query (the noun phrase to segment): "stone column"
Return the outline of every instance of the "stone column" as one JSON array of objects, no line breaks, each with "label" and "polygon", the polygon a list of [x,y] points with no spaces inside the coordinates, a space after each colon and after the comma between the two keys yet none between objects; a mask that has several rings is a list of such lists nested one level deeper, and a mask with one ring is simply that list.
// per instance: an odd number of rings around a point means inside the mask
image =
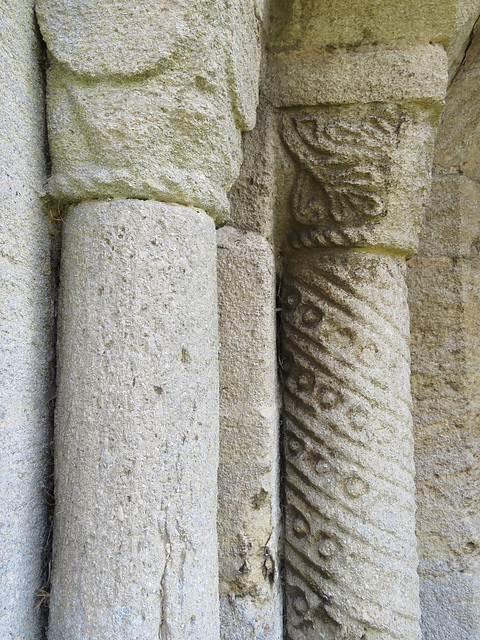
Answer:
[{"label": "stone column", "polygon": [[53,304],[53,280],[50,263],[50,225],[42,205],[41,197],[45,187],[46,173],[43,78],[41,68],[42,53],[35,23],[33,0],[8,0],[2,3],[0,34],[0,165],[0,433],[0,587],[2,595],[0,606],[0,637],[6,639],[38,640],[42,637],[45,621],[41,599],[35,597],[36,591],[44,587],[48,572],[48,553],[45,547],[50,533],[47,514],[50,486],[51,424],[54,395]]},{"label": "stone column", "polygon": [[282,293],[282,359],[284,375],[284,420],[286,527],[285,540],[287,635],[291,640],[393,638],[408,640],[421,638],[415,530],[414,467],[410,387],[409,322],[404,262],[415,250],[423,206],[428,194],[433,140],[446,83],[445,53],[436,46],[418,46],[400,51],[379,47],[367,51],[293,57],[280,54],[272,60],[273,76],[278,79],[274,96],[277,106],[283,107],[278,116],[282,138],[293,164],[290,231],[285,242]]},{"label": "stone column", "polygon": [[220,420],[219,507],[218,513],[221,635],[224,640],[280,640],[282,636],[282,608],[279,548],[280,543],[279,464],[279,405],[277,395],[276,319],[275,306],[275,270],[273,252],[269,242],[258,234],[223,226],[217,233],[218,244]]},{"label": "stone column", "polygon": [[59,348],[59,406],[56,416],[56,507],[50,640],[161,638],[165,640],[217,640],[219,635],[216,515],[218,450],[217,320],[214,222],[223,222],[228,212],[227,194],[241,164],[241,131],[254,125],[259,55],[256,8],[262,2],[217,0],[186,1],[38,0],[37,11],[51,61],[48,73],[48,124],[52,160],[51,195],[61,203],[85,203],[68,211],[62,264]]},{"label": "stone column", "polygon": [[179,206],[133,200],[115,200],[105,203],[86,203],[69,210],[64,230],[58,334],[59,384],[55,432],[56,506],[54,541],[54,568],[49,635],[50,639],[117,638],[218,638],[216,515],[216,479],[218,450],[218,399],[216,285],[216,253],[214,223],[204,212]]}]

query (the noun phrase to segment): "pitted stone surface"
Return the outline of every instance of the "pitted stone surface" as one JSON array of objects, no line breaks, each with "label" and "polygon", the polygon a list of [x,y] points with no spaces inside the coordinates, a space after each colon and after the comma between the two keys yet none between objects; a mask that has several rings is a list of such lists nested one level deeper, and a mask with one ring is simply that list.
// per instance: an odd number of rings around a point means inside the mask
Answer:
[{"label": "pitted stone surface", "polygon": [[[414,401],[415,443],[417,474],[417,533],[419,545],[423,637],[427,640],[465,640],[478,637],[480,626],[480,602],[478,594],[480,574],[480,439],[478,433],[480,413],[480,396],[478,388],[480,316],[480,241],[479,232],[480,210],[480,188],[478,182],[459,172],[459,165],[464,159],[466,172],[474,166],[475,136],[472,106],[476,98],[475,68],[467,66],[452,85],[438,136],[431,196],[420,238],[419,254],[409,264],[408,277],[412,318],[412,389]],[[460,106],[458,100],[460,87],[466,101]],[[467,77],[472,78],[471,95],[467,91]]]},{"label": "pitted stone surface", "polygon": [[417,531],[420,561],[419,569],[422,612],[422,632],[425,640],[465,640],[479,637],[480,629],[479,581],[480,577],[480,439],[478,433],[480,413],[480,396],[478,388],[480,317],[480,233],[480,187],[478,181],[478,94],[477,87],[480,39],[477,31],[458,74],[449,89],[436,143],[432,191],[420,237],[419,255],[409,263],[408,277],[412,317],[412,389],[414,402],[415,440],[417,475]]},{"label": "pitted stone surface", "polygon": [[[219,223],[228,211],[227,192],[240,167],[240,133],[235,125],[225,92],[217,81],[215,65],[208,71],[209,55],[198,52],[193,63],[165,77],[153,76],[126,84],[122,82],[87,81],[55,65],[48,72],[48,122],[53,171],[49,184],[51,194],[61,200],[74,200],[117,197],[132,197],[192,205],[205,209]],[[215,49],[212,41],[208,49]]]},{"label": "pitted stone surface", "polygon": [[426,578],[421,581],[422,621],[422,640],[437,640],[441,639],[456,640],[471,640],[480,636],[480,620],[478,614],[480,607],[480,582],[478,572],[474,574],[455,572],[451,574],[447,572],[441,578],[433,579]]},{"label": "pitted stone surface", "polygon": [[65,225],[62,261],[58,337],[59,382],[55,438],[56,507],[53,569],[49,640],[132,640],[140,638],[219,640],[217,532],[218,399],[216,251],[213,221],[202,211],[157,203],[127,200],[80,204],[69,211]]},{"label": "pitted stone surface", "polygon": [[396,43],[395,48],[391,45],[363,47],[359,49],[347,50],[342,49],[331,53],[321,53],[315,52],[296,55],[288,51],[281,51],[269,56],[269,72],[266,84],[266,93],[277,107],[314,106],[324,104],[341,104],[417,100],[443,102],[447,85],[448,63],[444,49],[440,45]]},{"label": "pitted stone surface", "polygon": [[478,92],[474,89],[480,81],[480,30],[477,31],[460,70],[454,79],[449,89],[442,118],[443,125],[440,130],[435,149],[435,166],[441,167],[450,172],[460,173],[478,181],[480,177],[480,143],[479,120],[480,102]]},{"label": "pitted stone surface", "polygon": [[275,160],[278,149],[278,141],[276,133],[276,116],[274,110],[265,97],[261,95],[259,107],[257,111],[257,121],[254,129],[245,133],[243,139],[244,157],[239,176],[229,193],[231,209],[228,223],[237,228],[258,233],[273,243],[274,228],[275,192],[276,173]]},{"label": "pitted stone surface", "polygon": [[219,507],[218,520],[219,546],[221,637],[225,640],[281,640],[283,616],[280,577],[279,541],[280,535],[279,492],[279,422],[276,377],[275,269],[272,249],[267,241],[257,234],[224,227],[217,232],[219,305],[220,427]]},{"label": "pitted stone surface", "polygon": [[220,222],[228,214],[227,193],[238,173],[241,161],[241,130],[254,126],[260,58],[260,26],[262,7],[251,0],[203,0],[193,4],[184,0],[138,3],[130,2],[62,0],[39,0],[37,9],[43,34],[51,53],[51,66],[48,76],[49,133],[53,172],[49,187],[53,196],[68,201],[97,198],[132,197],[199,206]]},{"label": "pitted stone surface", "polygon": [[3,640],[36,640],[43,637],[43,612],[34,608],[39,602],[34,593],[45,583],[44,550],[48,534],[47,507],[44,489],[49,488],[51,427],[54,373],[52,293],[53,280],[50,265],[50,226],[42,207],[41,199],[45,178],[45,134],[41,53],[35,26],[33,2],[29,0],[8,0],[2,3],[0,35],[0,165],[0,431],[1,435],[0,460],[0,636]]},{"label": "pitted stone surface", "polygon": [[156,0],[144,0],[140,3],[135,0],[102,0],[38,0],[37,13],[43,36],[52,54],[57,61],[63,63],[76,73],[93,77],[138,75],[156,71],[171,65],[176,49],[186,45],[198,35],[198,21],[218,19],[218,10],[215,2],[198,3],[196,8],[189,0],[160,1]]},{"label": "pitted stone surface", "polygon": [[[293,640],[420,639],[420,616],[415,523],[413,443],[410,389],[409,319],[405,281],[405,257],[415,252],[419,229],[429,191],[433,143],[446,81],[445,63],[436,78],[424,69],[391,101],[386,97],[400,77],[388,49],[369,50],[375,65],[386,60],[395,82],[380,98],[375,85],[386,70],[375,66],[369,83],[368,55],[341,53],[344,62],[360,65],[358,93],[349,89],[348,78],[341,78],[321,100],[315,93],[304,99],[299,91],[302,81],[294,76],[298,51],[290,51],[294,71],[284,83],[285,100],[278,111],[279,133],[288,153],[279,157],[277,183],[278,237],[284,246],[282,298],[282,355],[284,382],[286,620],[288,637]],[[426,47],[432,61],[444,59],[438,49]],[[314,70],[316,56],[307,54],[301,62]]]}]

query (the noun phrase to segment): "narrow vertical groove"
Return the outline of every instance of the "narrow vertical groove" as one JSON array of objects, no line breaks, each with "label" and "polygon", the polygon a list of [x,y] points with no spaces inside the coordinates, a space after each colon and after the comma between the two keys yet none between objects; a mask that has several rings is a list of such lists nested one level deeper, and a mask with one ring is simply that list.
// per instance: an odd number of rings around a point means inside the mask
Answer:
[{"label": "narrow vertical groove", "polygon": [[282,300],[282,336],[286,378],[284,385],[284,430],[286,473],[286,573],[287,637],[291,640],[340,640],[412,640],[418,638],[418,592],[413,465],[413,449],[411,429],[408,346],[409,322],[403,259],[357,251],[342,252],[301,252],[290,257],[285,264]]}]

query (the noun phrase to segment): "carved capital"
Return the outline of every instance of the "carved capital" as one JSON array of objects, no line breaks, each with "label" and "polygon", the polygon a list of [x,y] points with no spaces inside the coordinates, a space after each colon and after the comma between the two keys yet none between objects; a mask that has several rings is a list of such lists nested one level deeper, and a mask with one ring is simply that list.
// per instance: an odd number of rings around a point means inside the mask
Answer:
[{"label": "carved capital", "polygon": [[430,187],[430,171],[436,122],[436,115],[432,108],[413,105],[372,103],[368,104],[294,109],[281,111],[281,135],[290,155],[297,163],[297,174],[291,194],[291,213],[296,229],[288,238],[288,245],[295,249],[314,247],[382,247],[408,254],[415,252],[419,225]]},{"label": "carved capital", "polygon": [[259,33],[260,20],[251,0],[203,0],[193,3],[188,0],[157,1],[153,0],[37,0],[36,10],[41,31],[49,52],[48,90],[47,94],[49,139],[52,163],[52,176],[49,182],[50,194],[66,203],[91,199],[134,198],[172,202],[204,209],[220,224],[229,213],[228,192],[237,176],[241,165],[241,131],[254,127],[258,92],[258,79],[261,50]]}]

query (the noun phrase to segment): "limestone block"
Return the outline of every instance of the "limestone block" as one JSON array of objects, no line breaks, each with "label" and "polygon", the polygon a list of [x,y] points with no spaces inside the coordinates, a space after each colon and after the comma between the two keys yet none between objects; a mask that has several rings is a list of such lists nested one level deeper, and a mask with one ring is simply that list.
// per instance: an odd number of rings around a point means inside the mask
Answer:
[{"label": "limestone block", "polygon": [[478,114],[480,109],[480,100],[477,89],[480,78],[480,30],[477,30],[463,65],[449,89],[442,118],[442,124],[436,146],[435,153],[435,165],[453,171],[461,173],[475,180],[480,180],[480,130]]},{"label": "limestone block", "polygon": [[423,637],[427,640],[442,638],[461,640],[478,637],[480,626],[480,604],[478,596],[480,569],[480,510],[479,473],[480,439],[478,433],[480,406],[478,375],[480,359],[480,306],[479,251],[480,190],[476,163],[478,135],[476,104],[479,50],[478,32],[474,38],[459,72],[449,89],[436,143],[432,191],[420,237],[419,256],[412,259],[408,273],[412,327],[412,390],[414,402],[415,440],[417,475],[417,532],[419,547]]},{"label": "limestone block", "polygon": [[480,232],[479,228],[480,210],[480,184],[459,173],[453,173],[434,166],[432,176],[432,189],[420,235],[419,255],[423,257],[475,258],[480,252]]},{"label": "limestone block", "polygon": [[159,203],[128,200],[84,203],[70,210],[66,219],[62,257],[58,336],[59,385],[56,415],[55,448],[56,510],[54,536],[53,579],[49,632],[49,640],[131,640],[142,638],[219,640],[217,531],[218,399],[216,253],[214,223],[203,211]]},{"label": "limestone block", "polygon": [[[446,637],[456,640],[477,637],[480,626],[480,604],[477,591],[480,572],[480,479],[478,423],[480,416],[480,396],[478,388],[480,315],[479,256],[463,258],[441,254],[443,248],[439,242],[439,257],[421,256],[412,259],[409,270],[409,285],[412,320],[412,389],[414,398],[415,440],[417,475],[417,533],[419,545],[423,635],[430,640]],[[439,211],[435,203],[432,215]]]},{"label": "limestone block", "polygon": [[282,325],[284,396],[286,523],[285,557],[286,573],[287,634],[293,640],[359,640],[366,638],[414,640],[420,638],[415,516],[413,446],[409,373],[409,322],[403,258],[355,251],[294,253],[286,259],[284,267]]},{"label": "limestone block", "polygon": [[241,159],[241,130],[254,126],[258,90],[258,72],[260,61],[260,8],[251,0],[203,0],[193,4],[188,0],[138,2],[129,0],[119,3],[112,0],[38,0],[37,11],[42,32],[51,53],[52,62],[48,77],[48,114],[53,173],[49,188],[55,197],[69,201],[87,198],[133,197],[192,205],[203,208],[218,221],[224,219],[228,211],[227,193],[239,170]]},{"label": "limestone block", "polygon": [[230,206],[229,224],[237,228],[258,233],[273,243],[274,229],[274,221],[275,185],[276,181],[275,160],[278,149],[278,142],[276,134],[276,117],[274,111],[269,103],[261,97],[257,117],[256,125],[253,130],[245,133],[243,138],[244,158],[238,179],[233,186],[229,194]]},{"label": "limestone block", "polygon": [[402,40],[440,43],[447,49],[450,62],[454,65],[461,54],[480,9],[480,0],[438,0],[434,3],[430,0],[403,0],[399,2],[392,0],[337,0],[333,3],[314,0],[275,0],[272,11],[271,47],[278,48],[324,50],[328,47],[357,46]]},{"label": "limestone block", "polygon": [[450,640],[470,640],[480,636],[480,621],[478,615],[480,608],[480,581],[477,575],[462,573],[455,573],[451,575],[444,576],[439,580],[423,580],[421,588],[421,596],[423,605],[422,618],[422,626],[423,640],[436,640],[443,638]]},{"label": "limestone block", "polygon": [[277,400],[276,371],[275,271],[272,249],[267,241],[257,234],[224,227],[217,234],[218,249],[220,404],[219,512],[218,517],[220,576],[221,637],[225,640],[281,639],[283,614],[280,581],[279,540],[280,534],[279,491],[279,418]]},{"label": "limestone block", "polygon": [[280,51],[269,56],[269,71],[265,91],[272,103],[279,107],[314,106],[325,104],[341,104],[421,100],[443,103],[447,86],[447,55],[441,46],[429,44],[409,44],[395,43],[395,47],[391,45],[366,46],[358,50],[342,50],[333,52],[296,55],[289,51]]},{"label": "limestone block", "polygon": [[7,640],[40,640],[43,636],[44,612],[34,608],[39,602],[34,593],[43,586],[46,578],[44,553],[49,531],[45,490],[49,489],[51,424],[54,373],[52,293],[53,282],[50,265],[50,226],[42,208],[41,197],[45,179],[45,130],[40,48],[35,28],[33,0],[8,0],[2,3],[0,34],[0,163],[0,428],[1,436],[0,463],[0,638]]}]

